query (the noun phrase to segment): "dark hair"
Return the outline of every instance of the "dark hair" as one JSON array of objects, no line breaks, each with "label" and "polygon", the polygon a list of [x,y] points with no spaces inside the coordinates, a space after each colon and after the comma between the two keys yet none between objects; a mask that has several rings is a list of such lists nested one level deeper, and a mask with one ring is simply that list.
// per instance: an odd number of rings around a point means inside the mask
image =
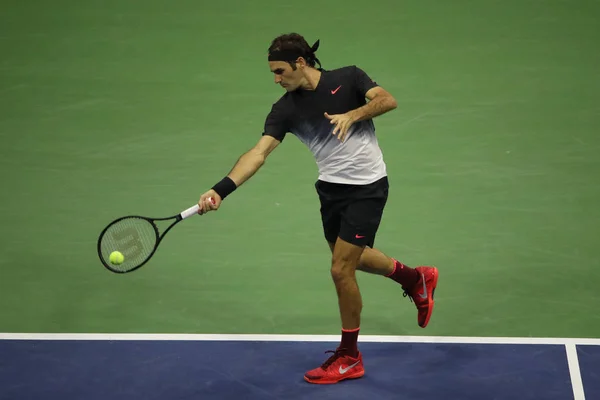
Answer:
[{"label": "dark hair", "polygon": [[[311,47],[302,35],[295,33],[287,33],[274,38],[269,48],[269,53],[276,51],[291,51],[300,54],[306,61],[309,66],[314,67],[316,63],[320,63],[314,53],[318,45],[318,41]],[[295,61],[287,61],[295,71],[296,68]]]}]

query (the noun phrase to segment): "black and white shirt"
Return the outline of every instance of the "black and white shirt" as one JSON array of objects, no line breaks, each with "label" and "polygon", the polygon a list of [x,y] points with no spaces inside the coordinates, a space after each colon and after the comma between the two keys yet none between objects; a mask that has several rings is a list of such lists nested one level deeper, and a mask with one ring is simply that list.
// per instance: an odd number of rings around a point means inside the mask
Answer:
[{"label": "black and white shirt", "polygon": [[319,170],[319,180],[335,183],[350,184],[368,184],[378,180],[386,175],[386,166],[375,133],[375,126],[371,119],[354,123],[348,131],[345,141],[341,142],[332,132],[335,127],[324,115],[325,111],[330,115],[345,113],[366,104],[365,94],[370,89],[378,85],[366,73],[356,66],[350,66],[328,71],[323,70],[315,91],[301,89],[285,93],[273,106],[266,119],[263,135],[270,135],[282,142],[288,131],[298,137],[313,153]]}]

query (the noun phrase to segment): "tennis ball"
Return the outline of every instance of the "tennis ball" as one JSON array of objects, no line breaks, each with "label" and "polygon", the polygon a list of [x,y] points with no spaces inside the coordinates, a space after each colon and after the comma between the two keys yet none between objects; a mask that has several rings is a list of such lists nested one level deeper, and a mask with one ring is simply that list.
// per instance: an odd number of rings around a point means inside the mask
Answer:
[{"label": "tennis ball", "polygon": [[124,257],[122,253],[118,251],[114,251],[110,254],[109,259],[112,264],[118,265],[124,262]]}]

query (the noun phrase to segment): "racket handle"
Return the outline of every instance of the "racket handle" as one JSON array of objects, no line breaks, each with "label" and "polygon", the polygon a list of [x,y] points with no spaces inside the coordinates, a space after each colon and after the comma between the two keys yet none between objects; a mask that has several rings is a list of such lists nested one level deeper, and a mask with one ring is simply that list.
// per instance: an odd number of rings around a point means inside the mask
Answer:
[{"label": "racket handle", "polygon": [[182,219],[185,219],[189,217],[198,213],[199,209],[199,205],[197,204],[181,212],[180,215]]},{"label": "racket handle", "polygon": [[[181,212],[180,215],[182,219],[185,219],[189,217],[197,214],[200,208],[198,204],[195,205]],[[214,199],[210,198],[209,198],[212,203],[215,204],[215,203]]]}]

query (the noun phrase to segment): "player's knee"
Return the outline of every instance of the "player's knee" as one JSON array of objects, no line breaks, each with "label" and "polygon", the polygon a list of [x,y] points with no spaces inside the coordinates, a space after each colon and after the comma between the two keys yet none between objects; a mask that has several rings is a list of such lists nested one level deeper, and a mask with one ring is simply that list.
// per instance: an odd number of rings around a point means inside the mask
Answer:
[{"label": "player's knee", "polygon": [[332,258],[331,273],[332,277],[335,282],[350,278],[354,278],[357,265],[356,261],[342,255],[336,255]]}]

